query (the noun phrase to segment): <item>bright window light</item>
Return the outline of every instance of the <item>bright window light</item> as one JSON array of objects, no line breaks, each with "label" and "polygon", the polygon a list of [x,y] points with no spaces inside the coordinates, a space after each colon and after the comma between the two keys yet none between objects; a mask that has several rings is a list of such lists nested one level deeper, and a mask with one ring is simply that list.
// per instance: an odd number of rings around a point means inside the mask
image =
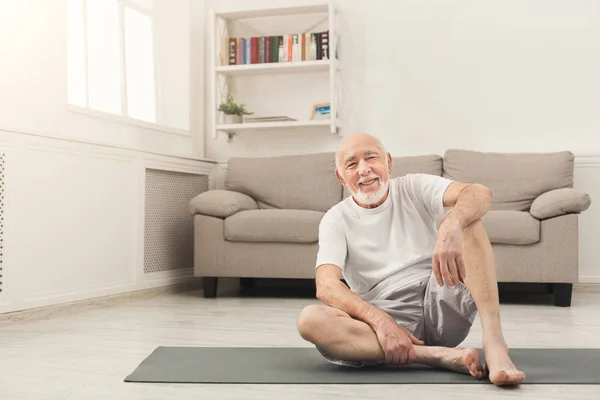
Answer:
[{"label": "bright window light", "polygon": [[85,64],[85,48],[83,10],[83,4],[82,0],[68,0],[68,51],[68,103],[82,107],[87,106],[87,96]]},{"label": "bright window light", "polygon": [[119,27],[119,15],[118,4],[116,0],[87,0],[87,11],[86,15],[87,27],[88,87],[89,107],[96,110],[117,114],[121,114],[121,73]]},{"label": "bright window light", "polygon": [[130,117],[151,122],[156,122],[155,114],[155,89],[152,23],[150,16],[129,8],[125,8],[125,48],[127,92],[127,109]]},{"label": "bright window light", "polygon": [[68,7],[67,46],[67,101],[72,110],[90,113],[95,116],[110,118],[146,127],[150,124],[178,133],[189,133],[190,61],[190,31],[189,22],[191,0],[67,0]]}]

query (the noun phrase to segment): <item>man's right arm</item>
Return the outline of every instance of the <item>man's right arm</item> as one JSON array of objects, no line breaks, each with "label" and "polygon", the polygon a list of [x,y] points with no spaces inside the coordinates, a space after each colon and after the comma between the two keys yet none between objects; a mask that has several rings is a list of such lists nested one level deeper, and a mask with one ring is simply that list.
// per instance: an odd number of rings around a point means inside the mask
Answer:
[{"label": "man's right arm", "polygon": [[332,264],[326,264],[318,267],[316,271],[316,297],[325,304],[343,311],[347,313],[355,319],[363,321],[375,329],[387,319],[392,317],[380,309],[370,304],[354,293],[341,281],[342,277],[342,271],[340,267]]}]

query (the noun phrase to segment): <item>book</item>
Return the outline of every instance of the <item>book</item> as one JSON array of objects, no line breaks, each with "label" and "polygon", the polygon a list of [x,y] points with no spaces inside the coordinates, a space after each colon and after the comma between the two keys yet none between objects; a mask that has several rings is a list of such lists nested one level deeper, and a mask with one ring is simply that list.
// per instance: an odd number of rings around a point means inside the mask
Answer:
[{"label": "book", "polygon": [[295,62],[319,60],[330,60],[330,45],[329,30],[321,32],[311,32],[291,33],[280,35],[267,36],[237,37],[224,36],[220,38],[220,48],[219,65],[234,65],[291,62]]}]

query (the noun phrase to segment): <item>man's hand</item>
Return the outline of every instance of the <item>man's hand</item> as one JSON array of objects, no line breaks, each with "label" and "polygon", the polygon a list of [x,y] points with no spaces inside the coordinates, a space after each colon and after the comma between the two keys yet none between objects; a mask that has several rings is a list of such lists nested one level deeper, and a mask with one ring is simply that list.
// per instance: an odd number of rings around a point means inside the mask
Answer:
[{"label": "man's hand", "polygon": [[424,343],[418,339],[402,326],[396,323],[393,318],[388,316],[381,319],[373,328],[377,336],[378,340],[385,355],[385,362],[388,364],[406,364],[414,362],[416,358],[416,354],[413,344],[424,345]]},{"label": "man's hand", "polygon": [[433,272],[439,285],[443,286],[444,282],[449,286],[454,286],[461,282],[466,278],[466,272],[465,263],[463,257],[463,235],[461,223],[451,218],[447,218],[440,226],[432,258],[432,264]]}]

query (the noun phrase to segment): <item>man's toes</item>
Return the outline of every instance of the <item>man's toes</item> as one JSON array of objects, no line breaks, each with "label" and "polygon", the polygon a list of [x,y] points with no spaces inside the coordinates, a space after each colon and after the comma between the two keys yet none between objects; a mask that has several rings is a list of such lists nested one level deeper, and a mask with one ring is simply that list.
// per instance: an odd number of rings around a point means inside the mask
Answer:
[{"label": "man's toes", "polygon": [[511,381],[516,382],[520,382],[524,380],[525,379],[525,375],[523,372],[519,371],[514,371],[514,372],[510,374],[511,378]]},{"label": "man's toes", "polygon": [[521,383],[525,379],[525,374],[520,371],[511,371],[509,372],[502,370],[496,371],[490,374],[489,378],[492,383],[499,385],[512,385]]}]

